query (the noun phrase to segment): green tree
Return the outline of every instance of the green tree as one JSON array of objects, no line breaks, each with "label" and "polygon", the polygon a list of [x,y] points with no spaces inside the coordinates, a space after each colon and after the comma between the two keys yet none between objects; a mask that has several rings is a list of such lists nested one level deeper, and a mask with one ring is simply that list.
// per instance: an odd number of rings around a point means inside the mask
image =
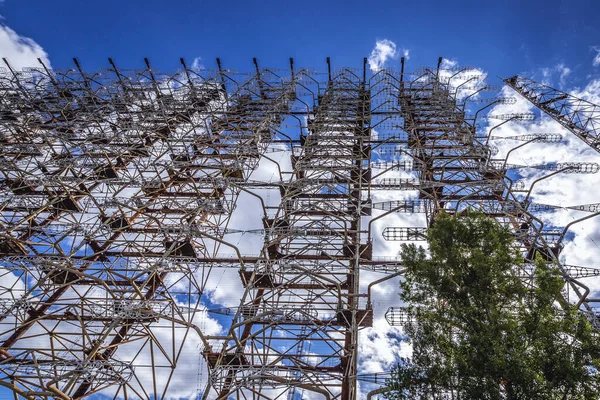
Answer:
[{"label": "green tree", "polygon": [[532,280],[527,281],[514,272],[523,262],[510,232],[495,221],[481,214],[470,213],[460,216],[440,215],[428,232],[429,254],[423,248],[404,244],[401,253],[406,270],[405,279],[401,284],[401,298],[407,303],[412,322],[405,327],[413,346],[413,358],[396,366],[389,382],[393,389],[385,396],[389,399],[600,399],[600,342],[588,319],[572,305],[566,302],[561,292],[565,282],[555,268],[538,258]]}]

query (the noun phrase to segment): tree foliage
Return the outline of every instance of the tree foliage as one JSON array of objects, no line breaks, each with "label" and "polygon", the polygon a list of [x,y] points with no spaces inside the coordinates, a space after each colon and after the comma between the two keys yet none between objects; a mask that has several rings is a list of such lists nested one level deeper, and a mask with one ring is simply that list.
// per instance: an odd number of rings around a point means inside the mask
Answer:
[{"label": "tree foliage", "polygon": [[480,214],[470,213],[459,217],[442,214],[428,232],[429,252],[413,245],[403,245],[402,258],[406,269],[405,279],[401,284],[401,298],[407,303],[413,322],[405,327],[413,346],[413,357],[394,368],[390,382],[393,390],[387,394],[387,399],[600,399],[600,341],[588,320],[572,305],[565,302],[561,292],[564,282],[558,270],[537,259],[533,279],[528,282],[514,272],[523,261],[514,244],[513,235],[494,220]]}]

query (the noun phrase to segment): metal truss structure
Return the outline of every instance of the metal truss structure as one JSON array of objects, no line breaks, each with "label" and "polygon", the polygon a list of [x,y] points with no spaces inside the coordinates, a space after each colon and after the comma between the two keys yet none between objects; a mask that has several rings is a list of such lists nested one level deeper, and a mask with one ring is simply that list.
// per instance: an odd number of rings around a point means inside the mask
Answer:
[{"label": "metal truss structure", "polygon": [[582,140],[595,150],[600,152],[600,106],[594,104],[588,101],[520,76],[516,76],[502,80],[503,82],[512,88],[533,104]]},{"label": "metal truss structure", "polygon": [[[461,92],[469,81],[476,93],[489,89],[475,77],[454,83],[469,70],[423,69],[411,72],[387,70],[367,75],[366,62],[362,69],[332,69],[328,59],[325,74],[295,67],[292,59],[288,70],[261,69],[256,61],[253,73],[240,73],[222,68],[212,71],[188,68],[182,59],[182,70],[169,76],[156,72],[147,60],[144,70],[122,70],[110,60],[111,68],[91,73],[83,71],[75,60],[75,68],[65,71],[48,70],[44,65],[17,72],[8,65],[0,73],[0,384],[27,398],[79,399],[99,392],[117,398],[165,398],[189,336],[199,338],[202,348],[198,350],[209,370],[204,399],[301,399],[306,392],[316,399],[359,399],[359,331],[373,325],[372,285],[361,287],[360,271],[376,271],[391,277],[402,273],[400,260],[374,255],[374,241],[385,240],[423,240],[427,227],[390,227],[375,233],[374,222],[395,213],[423,213],[429,226],[440,211],[458,213],[473,207],[512,227],[529,261],[538,253],[557,264],[566,230],[545,230],[534,212],[558,207],[529,202],[530,190],[515,178],[520,168],[535,168],[554,173],[597,173],[598,164],[576,163],[522,166],[498,159],[477,119],[530,120],[534,115],[522,114],[468,116]],[[244,289],[237,307],[208,308],[206,300],[207,283],[214,270],[236,268]],[[229,226],[242,194],[260,200],[263,226],[258,229],[236,229]],[[595,326],[599,326],[580,279],[600,274],[598,269],[559,265]],[[258,233],[264,242],[256,255],[244,255],[229,235],[238,233]],[[199,323],[208,313],[223,317],[228,324],[220,335],[208,335]],[[275,164],[278,176],[271,180],[252,179],[261,159]],[[561,141],[556,134],[533,134],[505,139],[523,143]],[[373,201],[374,192],[382,191],[414,193],[411,199]],[[411,320],[410,316],[396,307],[385,315],[392,326]],[[288,152],[292,167],[288,171],[271,157],[274,152]],[[529,98],[542,99],[530,89],[525,94],[521,78],[505,81]],[[564,99],[553,95],[537,105],[546,112]],[[510,103],[516,99],[470,97],[475,103]],[[595,137],[593,132],[586,123],[576,125],[578,137]],[[514,271],[528,278],[533,267],[529,263]],[[572,206],[596,215],[598,205]]]}]

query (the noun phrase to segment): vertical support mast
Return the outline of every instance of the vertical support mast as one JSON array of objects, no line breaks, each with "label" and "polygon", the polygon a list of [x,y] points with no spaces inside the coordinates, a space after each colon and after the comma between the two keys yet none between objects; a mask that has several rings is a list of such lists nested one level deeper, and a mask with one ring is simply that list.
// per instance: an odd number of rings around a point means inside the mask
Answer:
[{"label": "vertical support mast", "polygon": [[[347,69],[333,72],[329,59],[327,81],[323,88],[315,87],[318,101],[307,115],[308,135],[300,137],[299,145],[292,148],[292,179],[281,183],[281,201],[279,206],[268,213],[263,221],[265,230],[264,259],[241,270],[240,275],[246,290],[229,330],[229,335],[221,351],[207,354],[213,386],[220,399],[245,394],[271,386],[288,394],[288,398],[293,399],[302,391],[311,391],[331,398],[356,399],[358,330],[372,324],[372,313],[361,299],[359,288],[359,273],[362,260],[371,259],[371,245],[364,241],[361,217],[369,214],[368,200],[370,144],[370,96],[366,82]],[[303,71],[303,78],[308,80],[307,72]]]}]

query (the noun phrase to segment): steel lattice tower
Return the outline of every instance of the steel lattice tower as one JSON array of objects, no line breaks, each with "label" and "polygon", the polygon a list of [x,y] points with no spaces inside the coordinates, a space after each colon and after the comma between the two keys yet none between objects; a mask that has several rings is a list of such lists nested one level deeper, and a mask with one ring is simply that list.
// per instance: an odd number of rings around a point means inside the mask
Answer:
[{"label": "steel lattice tower", "polygon": [[[220,67],[214,71],[190,69],[181,59],[182,69],[174,74],[158,74],[147,61],[143,70],[121,70],[110,60],[110,68],[92,73],[83,71],[76,60],[74,70],[54,71],[43,66],[17,72],[8,65],[0,74],[0,384],[27,398],[78,399],[98,392],[120,398],[161,398],[169,395],[171,378],[185,353],[185,343],[192,335],[202,342],[198,353],[208,368],[208,383],[202,398],[301,399],[304,392],[323,399],[358,399],[357,381],[375,378],[359,374],[359,331],[373,325],[372,286],[402,273],[401,261],[374,253],[374,244],[382,233],[374,231],[374,222],[393,213],[425,213],[428,226],[387,227],[382,232],[384,240],[420,240],[439,212],[459,213],[469,208],[479,209],[513,229],[528,261],[538,254],[559,265],[586,315],[599,327],[594,310],[579,279],[600,274],[598,269],[560,265],[558,258],[566,230],[545,230],[534,212],[553,206],[530,203],[531,188],[524,188],[511,172],[523,167],[496,158],[489,136],[465,110],[468,99],[489,88],[478,84],[465,99],[453,79],[469,70],[423,69],[411,72],[387,70],[368,75],[365,61],[362,69],[332,69],[328,58],[325,74],[295,67],[292,59],[288,70],[262,69],[254,59],[254,73],[238,73]],[[504,81],[595,148],[595,131],[579,115],[594,120],[596,107],[541,88],[517,76]],[[237,270],[244,289],[237,307],[206,308],[205,299],[210,274],[224,268]],[[238,229],[228,226],[242,193],[260,199],[263,226],[258,229]],[[599,165],[589,163],[565,163],[533,166],[551,173],[596,173]],[[259,234],[264,243],[254,256],[243,254],[229,236],[239,233]],[[278,178],[267,180],[252,179],[262,158],[277,164]],[[222,317],[227,323],[221,335],[206,334],[201,322],[208,314]],[[374,202],[374,193],[381,190],[414,192],[412,199]],[[533,134],[509,138],[526,143],[560,141],[555,134]],[[399,325],[411,318],[397,306],[385,314],[391,325]],[[362,288],[360,272],[365,270],[385,273],[385,278]],[[278,150],[290,153],[291,170],[285,170],[269,156]],[[486,115],[504,122],[532,118],[527,114]],[[530,278],[533,266],[529,262],[514,271]],[[492,98],[488,105],[511,102],[515,98]],[[595,213],[596,204],[576,208]]]}]

